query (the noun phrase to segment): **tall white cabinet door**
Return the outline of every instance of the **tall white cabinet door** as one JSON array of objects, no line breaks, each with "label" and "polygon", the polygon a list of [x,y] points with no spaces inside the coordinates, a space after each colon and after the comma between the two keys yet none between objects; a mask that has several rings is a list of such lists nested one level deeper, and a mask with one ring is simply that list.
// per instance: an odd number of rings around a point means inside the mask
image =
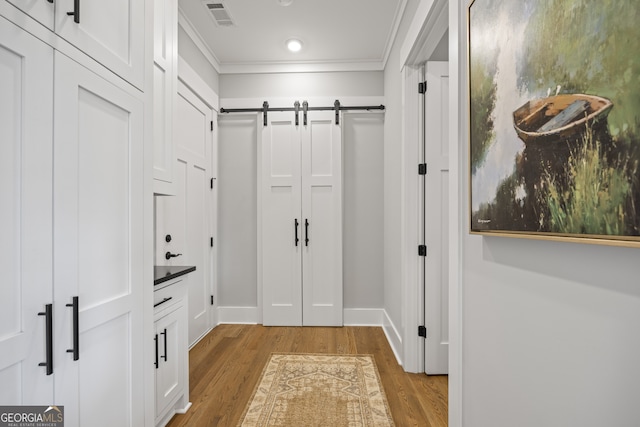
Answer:
[{"label": "tall white cabinet door", "polygon": [[51,30],[54,30],[54,1],[40,0],[6,0],[32,17],[43,25]]},{"label": "tall white cabinet door", "polygon": [[309,112],[309,122],[302,134],[302,175],[303,279],[303,325],[308,326],[342,326],[343,322],[342,240],[342,152],[341,129],[334,121],[334,112]]},{"label": "tall white cabinet door", "polygon": [[262,267],[263,309],[263,324],[277,326],[302,326],[302,303],[301,258],[303,247],[302,234],[301,200],[300,129],[293,124],[293,113],[268,113],[269,123],[262,130],[261,152],[262,172],[261,187]]},{"label": "tall white cabinet door", "polygon": [[0,199],[0,266],[3,276],[0,288],[0,385],[0,405],[40,405],[53,403],[53,375],[46,375],[46,368],[37,365],[46,361],[45,346],[45,318],[37,313],[45,311],[45,304],[52,304],[52,189],[51,184],[52,160],[53,50],[29,34],[0,17],[0,130]]},{"label": "tall white cabinet door", "polygon": [[[65,39],[114,72],[141,89],[143,88],[144,66],[144,43],[145,29],[144,10],[145,2],[138,0],[112,0],[106,1],[84,0],[55,0],[55,32]],[[75,12],[74,16],[67,15],[70,12]]]},{"label": "tall white cabinet door", "polygon": [[153,136],[154,144],[154,192],[160,194],[174,194],[176,189],[172,186],[173,178],[174,155],[173,148],[173,109],[175,102],[177,79],[177,64],[178,60],[177,47],[177,0],[154,0],[154,61],[153,66],[154,100],[153,104],[154,118],[154,132]]},{"label": "tall white cabinet door", "polygon": [[[144,426],[144,406],[139,401],[144,394],[143,341],[151,338],[143,336],[142,301],[143,287],[152,285],[143,281],[143,103],[134,96],[135,90],[123,83],[122,87],[115,86],[61,54],[55,54],[54,156],[54,262],[55,331],[58,338],[55,349],[56,365],[55,395],[58,404],[65,405],[65,417],[69,426]],[[78,348],[74,344],[74,329],[73,308],[68,306],[75,296],[79,297]],[[76,361],[72,350],[77,350],[79,356]]]}]

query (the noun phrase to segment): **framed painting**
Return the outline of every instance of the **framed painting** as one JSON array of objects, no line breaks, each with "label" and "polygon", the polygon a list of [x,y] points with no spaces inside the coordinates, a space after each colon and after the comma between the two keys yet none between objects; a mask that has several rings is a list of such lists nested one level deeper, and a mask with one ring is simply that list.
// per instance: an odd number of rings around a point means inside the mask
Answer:
[{"label": "framed painting", "polygon": [[468,6],[468,38],[470,233],[549,239],[558,239],[640,247],[640,27],[637,23],[638,8],[637,0],[474,0]]}]

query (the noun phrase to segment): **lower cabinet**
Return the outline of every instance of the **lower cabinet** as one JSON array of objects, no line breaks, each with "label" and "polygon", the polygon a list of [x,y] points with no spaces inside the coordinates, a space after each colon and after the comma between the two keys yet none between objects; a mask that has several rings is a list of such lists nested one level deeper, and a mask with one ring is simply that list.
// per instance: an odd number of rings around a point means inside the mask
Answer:
[{"label": "lower cabinet", "polygon": [[187,279],[183,278],[179,280],[170,282],[162,288],[154,292],[154,320],[155,370],[155,426],[165,426],[175,413],[184,413],[190,406],[189,400],[188,347],[187,338],[188,334]]}]

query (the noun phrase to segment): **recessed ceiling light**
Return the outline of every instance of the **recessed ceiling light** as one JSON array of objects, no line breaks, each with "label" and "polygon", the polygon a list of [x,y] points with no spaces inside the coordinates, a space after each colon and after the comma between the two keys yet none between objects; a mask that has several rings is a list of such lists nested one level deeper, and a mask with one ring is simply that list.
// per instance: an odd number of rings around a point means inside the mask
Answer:
[{"label": "recessed ceiling light", "polygon": [[296,39],[291,39],[287,40],[286,45],[289,51],[293,52],[297,52],[301,50],[302,46],[302,42],[300,40]]},{"label": "recessed ceiling light", "polygon": [[278,0],[279,5],[287,7],[285,6],[287,6],[291,5],[293,2],[293,0]]}]

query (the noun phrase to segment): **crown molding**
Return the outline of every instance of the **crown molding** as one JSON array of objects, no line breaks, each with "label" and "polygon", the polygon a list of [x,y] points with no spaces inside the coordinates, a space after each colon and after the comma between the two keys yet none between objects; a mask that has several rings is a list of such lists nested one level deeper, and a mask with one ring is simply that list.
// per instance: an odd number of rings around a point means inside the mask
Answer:
[{"label": "crown molding", "polygon": [[380,61],[366,62],[292,62],[288,63],[278,62],[246,63],[231,63],[221,65],[220,74],[249,74],[272,73],[298,73],[321,72],[377,71],[384,71],[384,64]]},{"label": "crown molding", "polygon": [[211,51],[200,34],[191,22],[186,16],[180,6],[178,9],[178,23],[192,40],[197,47],[218,73],[221,73],[221,66],[220,62],[212,50]]},{"label": "crown molding", "polygon": [[383,63],[383,69],[385,68],[392,49],[397,37],[397,36],[402,19],[404,15],[407,3],[407,0],[402,0],[399,4],[394,19],[394,23],[391,31],[390,31],[383,56],[382,65]]}]

